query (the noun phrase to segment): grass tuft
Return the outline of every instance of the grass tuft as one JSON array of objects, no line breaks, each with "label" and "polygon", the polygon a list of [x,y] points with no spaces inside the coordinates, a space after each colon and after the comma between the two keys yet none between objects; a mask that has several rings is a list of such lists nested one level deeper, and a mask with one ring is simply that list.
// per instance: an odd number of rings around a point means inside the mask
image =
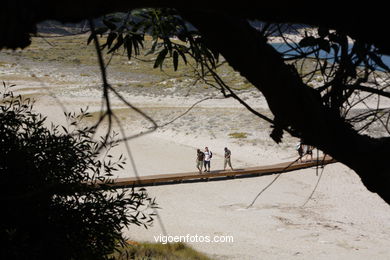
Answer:
[{"label": "grass tuft", "polygon": [[248,134],[244,132],[234,132],[232,133],[231,133],[228,135],[232,138],[241,139],[247,138]]},{"label": "grass tuft", "polygon": [[196,260],[211,260],[206,255],[195,250],[189,246],[183,243],[170,243],[166,244],[152,243],[146,243],[130,242],[128,246],[124,248],[119,250],[119,252],[115,254],[114,258],[119,260],[132,259],[168,259],[172,259],[177,260],[181,259]]}]

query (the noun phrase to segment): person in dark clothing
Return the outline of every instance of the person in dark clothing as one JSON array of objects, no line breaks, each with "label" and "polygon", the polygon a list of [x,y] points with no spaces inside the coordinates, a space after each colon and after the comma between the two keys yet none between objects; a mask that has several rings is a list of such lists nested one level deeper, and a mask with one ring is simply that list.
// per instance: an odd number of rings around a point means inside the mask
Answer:
[{"label": "person in dark clothing", "polygon": [[305,145],[301,142],[300,141],[298,145],[297,143],[297,149],[299,156],[299,161],[302,162],[303,162],[303,157],[305,154]]},{"label": "person in dark clothing", "polygon": [[306,155],[309,155],[310,157],[310,161],[314,160],[313,159],[313,154],[314,146],[308,145],[307,144]]},{"label": "person in dark clothing", "polygon": [[198,168],[200,175],[202,172],[202,171],[204,160],[205,155],[204,154],[200,149],[197,149],[196,165],[196,167]]},{"label": "person in dark clothing", "polygon": [[226,146],[224,149],[225,154],[224,155],[224,170],[226,170],[226,167],[228,164],[231,169],[232,171],[233,169],[231,163],[231,152]]}]

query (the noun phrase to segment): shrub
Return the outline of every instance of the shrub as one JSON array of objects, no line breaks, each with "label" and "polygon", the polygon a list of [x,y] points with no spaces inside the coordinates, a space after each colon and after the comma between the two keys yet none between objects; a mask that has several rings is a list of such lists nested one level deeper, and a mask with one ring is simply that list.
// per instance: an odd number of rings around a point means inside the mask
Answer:
[{"label": "shrub", "polygon": [[181,243],[170,243],[166,244],[152,243],[142,242],[144,243],[136,243],[130,244],[123,248],[117,254],[118,259],[121,260],[128,259],[129,257],[132,259],[161,259],[178,260],[182,259],[191,260],[211,260],[208,256],[195,250],[189,246],[185,244]]},{"label": "shrub", "polygon": [[232,138],[240,139],[247,138],[247,133],[243,132],[233,132],[235,133],[231,133],[228,135]]},{"label": "shrub", "polygon": [[[144,189],[116,190],[110,187],[110,181],[107,177],[114,171],[123,167],[125,161],[122,155],[116,160],[108,152],[116,143],[111,139],[107,142],[93,140],[94,129],[89,127],[80,128],[79,124],[83,118],[88,116],[87,112],[82,110],[80,115],[66,114],[70,124],[68,128],[53,125],[49,128],[45,126],[45,117],[33,111],[33,102],[20,96],[14,96],[4,84],[4,91],[0,93],[0,197],[2,209],[2,220],[0,224],[0,259],[80,259],[110,259],[116,247],[123,245],[125,241],[121,229],[131,224],[147,226],[153,222],[152,208],[156,206],[154,200],[149,197]],[[101,151],[106,152],[103,157]]]}]

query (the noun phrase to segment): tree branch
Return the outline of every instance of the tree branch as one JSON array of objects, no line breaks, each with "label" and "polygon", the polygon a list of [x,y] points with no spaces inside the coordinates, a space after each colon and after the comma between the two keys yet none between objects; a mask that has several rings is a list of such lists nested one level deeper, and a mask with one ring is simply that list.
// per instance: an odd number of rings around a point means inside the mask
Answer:
[{"label": "tree branch", "polygon": [[370,87],[368,87],[360,85],[347,85],[346,84],[345,89],[354,90],[359,90],[370,93],[377,94],[384,97],[390,98],[390,92],[387,92],[382,89],[378,89]]},{"label": "tree branch", "polygon": [[387,185],[390,181],[385,155],[390,154],[390,138],[381,138],[377,139],[358,134],[339,114],[333,112],[323,105],[319,93],[304,84],[294,68],[284,63],[280,54],[267,44],[264,38],[244,20],[219,14],[184,12],[185,17],[197,27],[205,38],[209,47],[219,51],[233,68],[238,71],[263,93],[275,118],[284,128],[289,127],[297,131],[295,136],[301,136],[305,143],[315,146],[356,171],[368,189],[379,194],[385,201],[390,202],[390,193]]}]

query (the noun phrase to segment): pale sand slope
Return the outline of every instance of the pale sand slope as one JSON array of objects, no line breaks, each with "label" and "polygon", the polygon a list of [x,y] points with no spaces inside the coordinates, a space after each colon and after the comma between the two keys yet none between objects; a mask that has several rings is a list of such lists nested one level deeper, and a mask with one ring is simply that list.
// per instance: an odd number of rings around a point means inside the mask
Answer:
[{"label": "pale sand slope", "polygon": [[[284,174],[261,196],[252,208],[245,209],[259,191],[272,181],[275,176],[163,186],[148,187],[149,194],[156,198],[160,208],[159,213],[168,235],[233,235],[234,243],[215,244],[197,243],[191,245],[217,259],[368,259],[390,259],[390,208],[378,196],[367,191],[355,173],[340,164],[333,164],[326,167],[321,181],[313,197],[304,208],[301,207],[312,191],[318,178],[314,169],[309,169]],[[208,145],[215,154],[212,164],[213,169],[222,169],[222,155],[223,147],[227,146],[232,149],[234,166],[239,167],[263,165],[296,159],[296,153],[293,147],[296,140],[286,136],[284,144],[277,146],[268,138],[270,126],[243,111],[233,99],[223,101],[202,103],[200,107],[174,123],[151,134],[130,142],[130,148],[140,175],[191,171],[195,170],[195,149]],[[150,96],[128,93],[128,97],[161,123],[171,120],[204,96],[182,97],[173,95]],[[73,111],[90,104],[91,111],[98,111],[100,94],[97,90],[75,85],[70,90],[61,85],[50,89],[61,97],[66,110]],[[62,109],[41,88],[42,84],[27,82],[14,82],[23,87],[34,88],[39,94],[36,108],[48,116],[49,120],[63,124]],[[148,230],[132,226],[126,233],[133,240],[155,242],[153,237],[162,234],[160,223],[156,221],[153,227]],[[127,134],[145,131],[149,125],[133,113],[128,112],[122,121]],[[245,132],[249,136],[244,139],[233,139],[227,135],[233,132]],[[119,173],[116,177],[135,176],[129,162],[129,168]],[[263,99],[252,97],[260,110],[267,106]],[[123,146],[114,151],[115,156],[126,152]],[[124,106],[114,100],[113,104],[116,109]]]},{"label": "pale sand slope", "polygon": [[[318,178],[313,168],[284,174],[260,197],[251,209],[245,208],[260,190],[268,184],[275,176],[269,176],[213,182],[148,187],[149,194],[156,197],[161,208],[159,213],[168,235],[196,235],[200,236],[229,235],[234,236],[234,243],[190,243],[193,247],[218,259],[369,259],[388,259],[390,255],[390,208],[377,196],[368,192],[354,173],[340,164],[326,166],[321,181],[312,199],[305,207],[301,207],[311,192]],[[157,221],[152,229],[146,230],[142,228],[132,227],[128,233],[133,240],[154,241],[154,236],[164,234],[161,227]]]}]

